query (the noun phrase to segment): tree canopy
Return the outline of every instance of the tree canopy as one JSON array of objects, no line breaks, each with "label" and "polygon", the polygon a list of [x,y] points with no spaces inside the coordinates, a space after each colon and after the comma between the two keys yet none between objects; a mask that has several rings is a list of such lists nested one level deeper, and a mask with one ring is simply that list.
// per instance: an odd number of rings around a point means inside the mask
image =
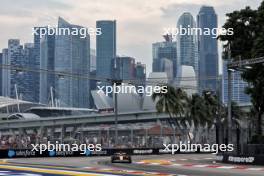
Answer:
[{"label": "tree canopy", "polygon": [[[249,7],[226,14],[228,18],[223,27],[227,29],[228,28],[233,28],[234,35],[230,36],[226,35],[221,35],[218,37],[220,40],[225,42],[224,47],[225,51],[222,55],[226,56],[227,54],[226,50],[230,49],[231,55],[230,59],[234,60],[243,59],[248,59],[260,57],[264,57],[264,0],[258,9],[254,10]],[[262,117],[264,113],[264,64],[254,64],[251,69],[248,69],[243,72],[242,77],[250,85],[246,88],[245,92],[251,96],[251,100],[253,107],[253,111],[255,112],[257,120],[257,132],[260,136],[262,133]],[[227,59],[227,57],[222,58]]]}]

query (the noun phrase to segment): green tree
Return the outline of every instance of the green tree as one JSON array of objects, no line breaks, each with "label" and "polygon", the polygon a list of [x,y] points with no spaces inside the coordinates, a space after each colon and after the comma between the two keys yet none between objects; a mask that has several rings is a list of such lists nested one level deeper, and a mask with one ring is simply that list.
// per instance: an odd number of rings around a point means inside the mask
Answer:
[{"label": "green tree", "polygon": [[182,133],[180,126],[179,121],[178,123],[179,118],[183,117],[184,111],[184,101],[186,96],[187,96],[185,92],[180,89],[176,89],[173,87],[169,85],[166,85],[167,87],[168,92],[166,93],[153,93],[152,98],[156,103],[156,108],[159,114],[160,113],[166,113],[169,115],[170,119],[170,124],[174,124]]},{"label": "green tree", "polygon": [[[186,97],[186,98],[184,102],[185,108],[184,107],[185,113],[183,114],[185,114],[184,118],[181,119],[181,123],[186,129],[187,127],[186,121],[190,125],[194,125],[194,128],[199,128],[200,126],[205,127],[207,124],[209,117],[207,114],[205,103],[204,99],[198,94],[193,94],[192,96]],[[191,137],[189,133],[188,132],[188,136],[191,141]]]},{"label": "green tree", "polygon": [[211,93],[213,92],[204,91],[203,94],[203,98],[205,102],[206,109],[206,113],[209,118],[207,122],[209,127],[212,126],[218,115],[219,112],[220,114],[220,109],[219,109],[221,105],[219,104],[220,100],[219,102],[219,97],[218,97],[214,94]]},{"label": "green tree", "polygon": [[198,94],[193,94],[192,96],[187,98],[187,101],[185,111],[186,121],[188,121],[191,125],[193,122],[196,127],[201,126],[206,126],[207,122],[211,121],[210,120],[210,116],[208,116],[207,109],[204,99]]},{"label": "green tree", "polygon": [[[230,48],[232,60],[247,59],[259,57],[264,57],[264,0],[260,6],[257,10],[253,10],[248,7],[239,11],[235,11],[231,13],[227,14],[228,19],[227,20],[223,27],[226,28],[233,28],[234,35],[230,36],[226,35],[220,35],[219,39],[227,43],[224,45],[225,51],[226,51]],[[251,96],[251,100],[255,114],[257,130],[257,135],[262,135],[262,117],[264,113],[264,64],[256,64],[250,69],[243,72],[242,77],[244,80],[248,82],[250,86],[246,89],[246,93]],[[224,52],[225,56],[228,52]]]},{"label": "green tree", "polygon": [[[243,120],[246,116],[247,118],[247,113],[241,109],[237,103],[233,101],[232,100],[231,106],[232,112],[231,110],[231,115],[233,123],[235,124],[239,121]],[[224,107],[224,115],[222,116],[222,120],[226,125],[227,123],[228,107]]]}]

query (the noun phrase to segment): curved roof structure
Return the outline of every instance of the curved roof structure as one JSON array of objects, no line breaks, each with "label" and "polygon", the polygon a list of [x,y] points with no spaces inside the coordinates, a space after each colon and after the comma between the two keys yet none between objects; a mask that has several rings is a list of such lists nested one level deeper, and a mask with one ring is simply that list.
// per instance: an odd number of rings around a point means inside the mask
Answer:
[{"label": "curved roof structure", "polygon": [[29,103],[26,101],[13,99],[8,97],[4,97],[0,96],[0,108],[15,104],[20,103]]},{"label": "curved roof structure", "polygon": [[37,115],[32,113],[14,113],[16,114],[12,114],[7,117],[8,120],[12,120],[10,119],[14,120],[18,120],[22,119],[25,120],[34,119],[38,119],[41,117]]},{"label": "curved roof structure", "polygon": [[26,110],[31,107],[40,106],[45,106],[37,103],[36,103],[20,100],[18,100],[7,97],[0,96],[0,113],[15,113],[21,111],[19,112],[24,112]]}]

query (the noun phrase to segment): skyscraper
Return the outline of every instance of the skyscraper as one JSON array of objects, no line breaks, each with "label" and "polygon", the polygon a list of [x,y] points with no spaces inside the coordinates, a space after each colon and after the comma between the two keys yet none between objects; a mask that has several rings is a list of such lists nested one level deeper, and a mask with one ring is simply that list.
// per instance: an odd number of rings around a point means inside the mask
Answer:
[{"label": "skyscraper", "polygon": [[[146,82],[146,66],[140,62],[137,62],[135,66],[135,73],[136,81],[135,83],[136,87],[140,86],[144,86],[145,88]],[[145,95],[143,93],[139,93],[140,97],[141,96]],[[142,105],[141,106],[142,108]]]},{"label": "skyscraper", "polygon": [[[232,81],[232,101],[236,102],[239,105],[243,104],[246,105],[250,104],[250,96],[245,93],[245,88],[250,85],[241,79],[241,72],[237,71],[236,71],[232,73],[231,83]],[[223,68],[222,87],[222,102],[225,104],[229,103],[228,102],[228,78],[227,65],[227,61],[223,61]]]},{"label": "skyscraper", "polygon": [[39,83],[36,76],[37,72],[27,71],[27,69],[33,70],[37,70],[35,53],[34,48],[34,43],[26,43],[23,47],[20,43],[20,39],[9,39],[8,42],[8,49],[3,49],[3,58],[2,63],[5,65],[10,65],[14,67],[19,67],[16,69],[3,69],[2,74],[3,74],[2,85],[2,92],[4,96],[15,98],[18,96],[19,99],[28,101],[33,102],[38,102],[39,98],[38,92],[39,87],[38,83]]},{"label": "skyscraper", "polygon": [[[0,96],[2,96],[2,85],[3,71],[2,73],[3,69],[1,67],[0,69]],[[4,64],[2,62],[2,53],[0,53],[0,64]]]},{"label": "skyscraper", "polygon": [[102,34],[96,36],[96,55],[97,59],[96,68],[96,73],[98,78],[106,78],[111,79],[113,75],[112,70],[112,61],[116,56],[116,21],[113,21],[106,20],[102,21],[97,21],[96,23],[96,27],[101,29]]},{"label": "skyscraper", "polygon": [[[5,96],[10,96],[10,84],[9,80],[10,76],[10,70],[6,69],[2,69],[2,88],[1,86],[2,91],[2,95]],[[9,65],[10,63],[8,57],[8,49],[6,48],[2,50],[2,64],[5,65]]]},{"label": "skyscraper", "polygon": [[[24,72],[20,72],[19,70],[7,70],[7,82],[6,86],[7,86],[9,90],[7,90],[7,96],[14,98],[16,98],[16,94],[15,85],[17,88],[18,95],[24,94],[22,89],[24,89],[23,85]],[[24,66],[26,65],[22,62],[24,62],[23,49],[24,48],[20,45],[20,41],[17,39],[11,39],[9,40],[8,41],[8,59],[7,64],[10,65],[19,67]]]},{"label": "skyscraper", "polygon": [[174,77],[173,76],[174,72],[172,71],[174,71],[173,66],[173,62],[170,60],[166,58],[162,58],[161,61],[160,66],[164,73],[165,71],[167,74],[167,76],[169,80],[173,80]]},{"label": "skyscraper", "polygon": [[153,58],[152,71],[155,72],[166,72],[164,65],[164,58],[165,60],[167,59],[171,61],[173,70],[172,69],[173,75],[173,77],[176,77],[177,69],[177,46],[176,42],[173,42],[171,36],[167,35],[165,37],[164,35],[165,41],[163,42],[159,42],[152,44],[152,52]]},{"label": "skyscraper", "polygon": [[[46,35],[42,37],[40,43],[40,68],[46,70],[54,71],[55,69],[55,35]],[[53,101],[55,97],[51,97],[51,95],[55,95],[55,91],[54,93],[55,87],[55,75],[48,72],[41,72],[40,75],[40,95],[39,100],[40,98],[40,103],[45,104],[47,104]]]},{"label": "skyscraper", "polygon": [[[16,99],[17,95],[20,99],[27,100],[32,100],[32,96],[29,92],[27,84],[28,80],[28,72],[23,71],[18,69],[14,69],[10,70],[7,70],[5,74],[6,74],[7,78],[6,80],[6,84],[2,86],[6,87],[5,94],[5,95]],[[22,44],[20,46],[20,41],[17,39],[12,39],[8,40],[8,59],[5,64],[11,65],[15,67],[27,67],[27,60],[25,59],[25,55]]]},{"label": "skyscraper", "polygon": [[[79,76],[70,76],[56,75],[55,82],[55,88],[56,96],[60,102],[61,106],[71,107],[75,107],[88,108],[90,103],[89,102],[89,97],[90,91],[89,80],[82,77],[89,77],[90,71],[90,38],[88,34],[84,39],[79,35],[74,35],[70,34],[68,35],[57,35],[55,38],[55,71],[62,72],[66,72],[72,75],[81,75]],[[67,28],[71,30],[74,28],[80,29],[82,27],[68,23],[68,22],[61,18],[59,18],[58,23],[58,28]]]},{"label": "skyscraper", "polygon": [[[35,59],[31,60],[31,65],[30,63],[31,68],[36,69],[34,70],[39,70],[40,68],[40,41],[41,37],[39,33],[40,28],[38,27],[34,27],[37,28],[38,34],[34,34],[34,58]],[[35,72],[32,76],[34,81],[33,84],[35,89],[33,90],[35,102],[39,102],[39,97],[40,91],[39,93],[40,87],[40,73]]]},{"label": "skyscraper", "polygon": [[[179,33],[177,37],[177,43],[178,67],[182,65],[192,66],[194,69],[197,76],[198,70],[198,51],[197,36],[195,33],[191,33],[181,34]],[[178,20],[177,25],[177,27],[178,29],[183,28],[187,30],[196,27],[195,21],[193,18],[193,17],[190,12],[186,12],[182,14]]]},{"label": "skyscraper", "polygon": [[[20,41],[17,39],[11,39],[9,40],[8,41],[8,49],[4,49],[3,52],[4,58],[4,62],[2,62],[6,65],[16,65],[20,64],[15,60],[20,60],[18,61],[22,60],[17,58],[22,57],[22,46],[20,45]],[[16,76],[14,71],[9,70],[11,69],[6,69],[4,70],[3,79],[3,92],[4,96],[13,97],[11,96],[15,93],[10,90],[13,89],[14,91],[14,85],[12,85],[12,82],[14,82],[14,78],[10,76],[12,75]]]},{"label": "skyscraper", "polygon": [[96,50],[95,49],[91,49],[90,52],[90,70],[91,72],[96,70]]},{"label": "skyscraper", "polygon": [[[91,78],[95,78],[96,76],[96,50],[94,49],[90,49],[90,76]],[[91,79],[89,82],[90,86],[90,90],[93,91],[91,90],[96,90],[97,88],[97,81],[95,79]],[[95,107],[94,101],[91,93],[90,94],[90,106],[91,108]]]},{"label": "skyscraper", "polygon": [[[23,76],[24,98],[22,99],[38,103],[39,101],[39,72],[23,72]],[[35,52],[35,48],[33,43],[25,43],[24,46],[24,55],[22,63],[24,63],[21,65],[27,68],[33,69],[38,71],[39,69],[39,58],[36,57]]]},{"label": "skyscraper", "polygon": [[117,58],[113,59],[113,63],[112,65],[113,71],[111,71],[115,74],[114,77],[115,79],[128,80],[134,80],[135,78],[135,59],[131,57],[115,57]]},{"label": "skyscraper", "polygon": [[[217,78],[219,74],[218,71],[218,50],[217,39],[213,35],[211,32],[211,35],[199,35],[198,38],[199,63],[199,89],[200,93],[205,90],[217,91],[218,90],[217,86],[218,78]],[[215,12],[213,7],[209,6],[202,6],[197,17],[197,21],[198,27],[202,29],[209,28],[211,31],[213,28],[217,28],[217,16]]]},{"label": "skyscraper", "polygon": [[137,62],[135,66],[135,71],[136,79],[139,80],[145,81],[146,77],[146,66],[140,62]]}]

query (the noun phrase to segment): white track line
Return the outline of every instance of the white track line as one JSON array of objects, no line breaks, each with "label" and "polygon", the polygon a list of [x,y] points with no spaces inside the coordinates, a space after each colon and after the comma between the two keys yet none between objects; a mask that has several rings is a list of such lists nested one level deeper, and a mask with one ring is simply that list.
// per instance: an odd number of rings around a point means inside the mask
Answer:
[{"label": "white track line", "polygon": [[237,167],[232,166],[221,166],[216,168],[221,169],[233,169]]}]

